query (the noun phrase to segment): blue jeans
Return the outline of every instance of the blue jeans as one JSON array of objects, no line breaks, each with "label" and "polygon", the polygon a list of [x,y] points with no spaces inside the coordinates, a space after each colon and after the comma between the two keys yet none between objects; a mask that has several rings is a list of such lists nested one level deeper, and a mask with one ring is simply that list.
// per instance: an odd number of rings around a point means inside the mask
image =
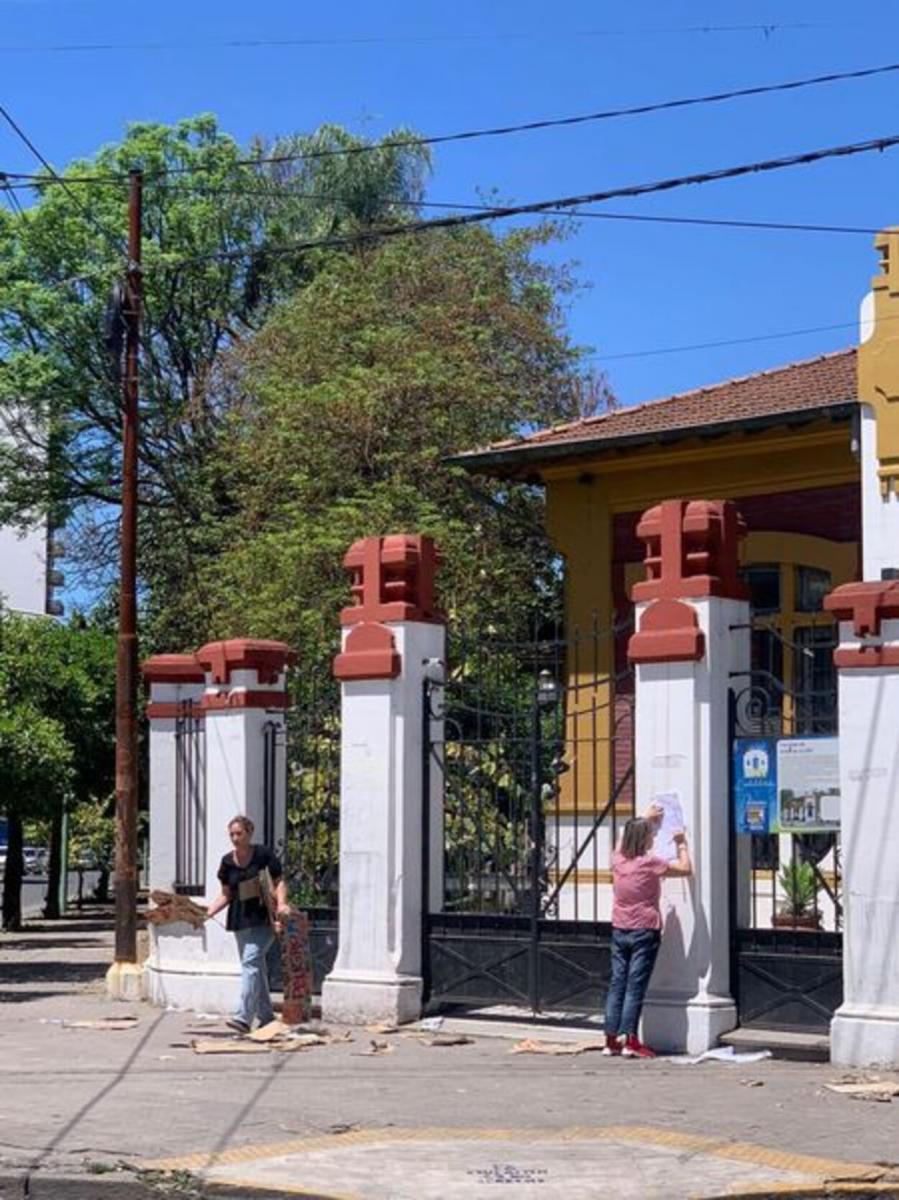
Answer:
[{"label": "blue jeans", "polygon": [[660,946],[661,931],[652,929],[638,929],[632,930],[613,928],[611,955],[612,965],[610,985],[605,1007],[604,1029],[607,1036],[636,1034],[648,985]]},{"label": "blue jeans", "polygon": [[269,925],[237,929],[235,933],[241,962],[241,994],[239,1006],[235,1016],[251,1027],[254,1016],[258,1016],[261,1026],[274,1019],[267,972],[266,955],[274,939],[274,933]]}]

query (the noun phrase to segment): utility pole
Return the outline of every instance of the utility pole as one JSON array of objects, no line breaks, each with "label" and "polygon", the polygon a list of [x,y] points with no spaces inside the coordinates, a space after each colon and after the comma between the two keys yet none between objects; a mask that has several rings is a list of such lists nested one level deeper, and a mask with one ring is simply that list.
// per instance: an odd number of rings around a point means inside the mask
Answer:
[{"label": "utility pole", "polygon": [[[142,287],[141,252],[143,172],[133,169],[129,174],[128,233],[128,257],[123,316],[125,327],[125,361],[122,398],[123,422],[122,499],[120,542],[120,591],[116,694],[116,848],[115,871],[115,962],[112,970],[137,961],[137,818],[138,800],[137,689],[138,685],[136,564],[138,488],[138,378]],[[125,977],[128,971],[112,976],[119,984],[110,989],[130,999]]]}]

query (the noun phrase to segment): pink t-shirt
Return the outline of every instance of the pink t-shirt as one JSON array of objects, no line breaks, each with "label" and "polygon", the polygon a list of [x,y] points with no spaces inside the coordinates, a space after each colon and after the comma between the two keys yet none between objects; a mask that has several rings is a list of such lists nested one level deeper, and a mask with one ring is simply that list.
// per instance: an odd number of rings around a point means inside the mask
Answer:
[{"label": "pink t-shirt", "polygon": [[662,922],[659,904],[662,879],[669,865],[666,860],[650,854],[628,859],[617,849],[612,855],[613,885],[613,899],[612,926],[622,929],[661,929]]}]

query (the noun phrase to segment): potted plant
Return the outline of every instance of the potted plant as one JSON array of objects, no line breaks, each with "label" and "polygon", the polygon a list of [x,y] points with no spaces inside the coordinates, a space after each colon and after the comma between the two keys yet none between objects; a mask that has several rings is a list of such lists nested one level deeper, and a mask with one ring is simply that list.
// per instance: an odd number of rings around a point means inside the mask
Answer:
[{"label": "potted plant", "polygon": [[809,929],[819,929],[821,924],[820,916],[815,903],[819,888],[819,883],[814,867],[810,862],[794,860],[783,867],[778,878],[779,887],[785,896],[781,908],[772,915],[772,925],[776,928]]}]

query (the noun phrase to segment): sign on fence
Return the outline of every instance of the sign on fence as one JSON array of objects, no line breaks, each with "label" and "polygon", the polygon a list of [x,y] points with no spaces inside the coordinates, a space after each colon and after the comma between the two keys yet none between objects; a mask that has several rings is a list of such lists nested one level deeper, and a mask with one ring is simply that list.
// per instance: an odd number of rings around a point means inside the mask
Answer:
[{"label": "sign on fence", "polygon": [[840,823],[840,803],[838,738],[832,737],[738,738],[733,741],[734,797],[737,833],[816,833],[837,831]]}]

